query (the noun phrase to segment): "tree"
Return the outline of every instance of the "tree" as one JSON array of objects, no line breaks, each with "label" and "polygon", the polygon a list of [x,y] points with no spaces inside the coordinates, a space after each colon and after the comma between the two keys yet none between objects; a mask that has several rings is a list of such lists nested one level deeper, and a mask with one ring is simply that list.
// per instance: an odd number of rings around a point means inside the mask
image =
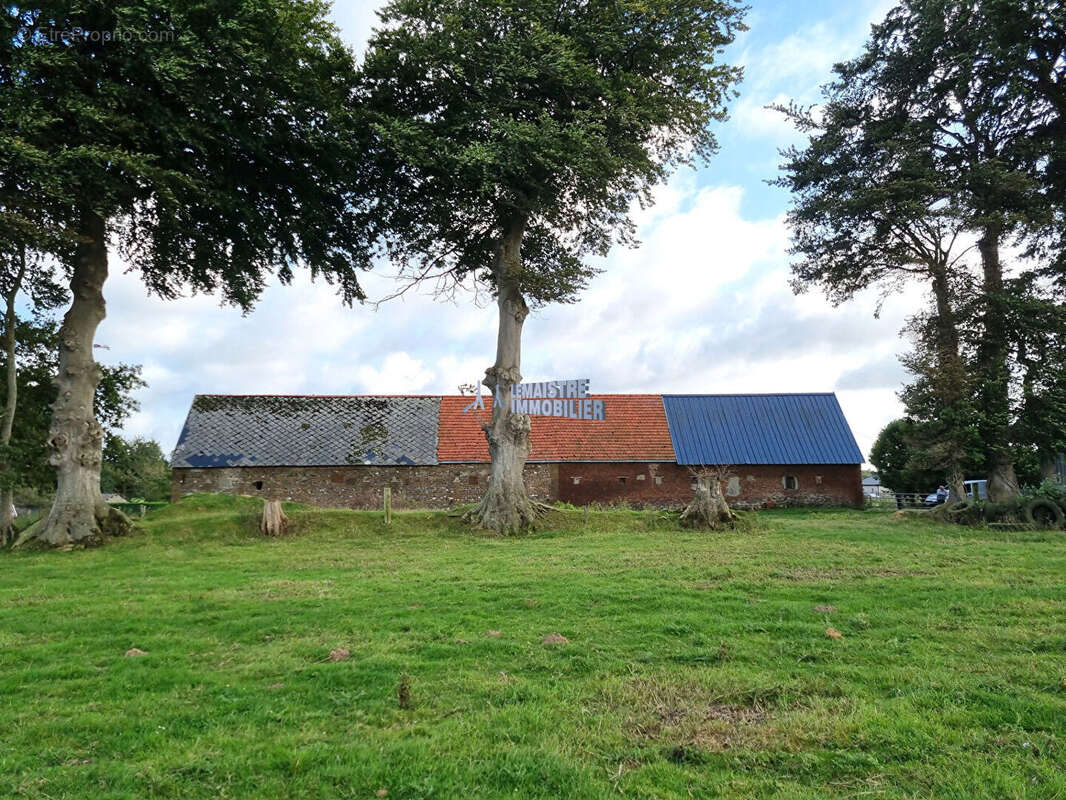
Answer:
[{"label": "tree", "polygon": [[1013,433],[1019,445],[1032,447],[1036,450],[1039,475],[1041,479],[1054,478],[1054,466],[1057,455],[1066,451],[1066,304],[1047,303],[1040,291],[1032,288],[1037,281],[1030,275],[1029,288],[1020,285],[1015,292],[1011,309],[1011,327],[1017,331],[1017,372],[1020,376],[1018,411]]},{"label": "tree", "polygon": [[647,0],[643,2],[532,0],[517,5],[509,0],[392,0],[380,14],[382,25],[372,37],[361,73],[360,99],[372,124],[362,173],[375,200],[371,219],[390,259],[407,280],[401,293],[420,281],[436,281],[438,291],[451,292],[461,285],[486,287],[495,294],[499,315],[495,362],[483,380],[495,397],[491,421],[484,427],[492,462],[486,495],[469,517],[476,524],[499,532],[517,532],[532,526],[535,512],[521,474],[529,451],[529,418],[511,410],[513,387],[520,382],[521,332],[531,305],[572,301],[594,271],[585,258],[606,253],[614,241],[634,245],[629,212],[633,202],[650,203],[650,189],[679,165],[707,158],[717,147],[708,124],[721,119],[740,70],[720,63],[721,50],[741,27],[741,8],[730,0]]},{"label": "tree", "polygon": [[939,469],[921,469],[920,459],[916,459],[913,445],[914,425],[911,420],[903,418],[891,421],[879,434],[870,452],[870,460],[877,469],[882,485],[897,493],[909,493],[926,494],[938,485],[941,479],[942,473]]},{"label": "tree", "polygon": [[[859,115],[875,122],[883,142],[914,143],[923,163],[922,176],[933,180],[939,196],[929,210],[946,211],[976,243],[981,270],[973,299],[973,353],[967,367],[975,375],[973,411],[978,417],[988,471],[990,496],[1005,500],[1019,491],[1012,455],[1012,345],[1015,333],[1010,327],[1010,309],[1016,285],[1002,262],[1002,244],[1020,240],[1047,241],[1055,238],[1056,221],[1041,174],[1052,159],[1039,143],[1055,118],[1054,105],[1020,78],[1019,63],[1033,47],[1032,41],[996,31],[1013,13],[1005,0],[905,0],[876,25],[861,57],[837,67],[839,92],[853,91]],[[961,394],[939,391],[942,396]]]},{"label": "tree", "polygon": [[[195,291],[220,291],[225,300],[249,309],[272,270],[286,283],[299,265],[338,283],[345,301],[363,297],[355,276],[369,258],[356,219],[349,175],[354,174],[351,95],[355,63],[326,18],[326,4],[317,0],[239,0],[216,5],[186,0],[130,2],[43,2],[5,6],[0,63],[0,119],[5,133],[0,149],[2,233],[11,228],[6,219],[42,221],[41,229],[67,231],[75,249],[67,264],[73,301],[62,323],[58,392],[48,444],[58,478],[55,505],[34,534],[47,545],[82,546],[126,529],[128,521],[102,501],[99,485],[103,430],[90,412],[100,372],[93,358],[93,335],[105,314],[103,287],[108,273],[108,247],[113,244],[154,293],[171,298],[188,286]],[[52,253],[44,241],[34,247]]]},{"label": "tree", "polygon": [[[0,255],[0,288],[4,301],[3,326],[3,349],[6,377],[2,418],[0,422],[0,452],[7,452],[11,446],[18,404],[18,327],[17,302],[21,294],[27,296],[38,310],[51,310],[63,302],[66,293],[54,282],[51,269],[36,258],[34,253],[27,253],[26,240],[15,237],[16,249]],[[5,546],[14,541],[14,486],[5,481],[0,488],[0,546]]]},{"label": "tree", "polygon": [[[836,66],[837,80],[823,88],[825,103],[818,111],[793,105],[777,106],[809,139],[806,147],[786,149],[782,176],[773,183],[788,189],[793,195],[790,217],[793,288],[799,293],[817,286],[837,305],[852,299],[858,292],[874,287],[887,294],[919,281],[929,289],[931,309],[912,318],[910,326],[921,352],[906,362],[919,378],[915,398],[936,399],[935,425],[925,426],[925,433],[937,440],[925,453],[945,472],[954,498],[963,497],[963,459],[972,416],[969,381],[959,332],[974,290],[965,259],[970,248],[959,242],[967,223],[954,203],[952,186],[944,180],[934,156],[934,142],[922,126],[913,125],[906,118],[886,117],[876,99],[879,86],[854,62]],[[913,416],[924,417],[924,411],[907,408]]]},{"label": "tree", "polygon": [[[46,316],[18,322],[16,328],[16,372],[19,407],[9,444],[0,450],[0,487],[7,493],[20,489],[29,489],[46,496],[53,495],[57,476],[49,463],[46,444],[49,434],[50,421],[48,410],[56,395],[55,379],[58,371],[59,341],[59,324]],[[106,434],[120,428],[138,406],[132,393],[146,385],[140,377],[140,367],[134,365],[101,365],[102,376],[94,396],[94,415],[101,423]],[[7,403],[6,387],[0,387],[0,396]]]},{"label": "tree", "polygon": [[1012,417],[1009,313],[1012,289],[1001,255],[1002,245],[1012,239],[1050,230],[1053,222],[1040,182],[1041,162],[1046,158],[1033,143],[1054,117],[1054,109],[1019,81],[1014,68],[1018,51],[1030,48],[1028,41],[1007,41],[989,34],[1004,7],[1002,0],[907,0],[890,13],[875,30],[857,67],[881,88],[875,97],[885,115],[904,120],[929,132],[937,168],[953,188],[953,200],[964,214],[968,229],[975,232],[981,265],[981,283],[977,306],[979,323],[974,366],[979,375],[977,399],[988,468],[989,494],[995,500],[1009,499],[1021,491],[1013,465],[1011,434]]},{"label": "tree", "polygon": [[137,437],[129,440],[117,435],[109,435],[104,446],[101,485],[104,492],[121,494],[130,501],[137,497],[151,502],[169,499],[170,493],[170,470],[169,463],[159,444],[153,440]]}]

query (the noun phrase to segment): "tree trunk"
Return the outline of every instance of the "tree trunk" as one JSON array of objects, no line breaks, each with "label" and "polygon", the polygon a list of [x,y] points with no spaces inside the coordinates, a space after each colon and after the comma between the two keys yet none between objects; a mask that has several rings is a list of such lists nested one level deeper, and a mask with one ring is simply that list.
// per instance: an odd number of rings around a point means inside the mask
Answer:
[{"label": "tree trunk", "polygon": [[53,506],[47,518],[33,532],[34,537],[44,544],[56,547],[78,547],[99,544],[108,537],[128,532],[132,525],[126,516],[103,501],[100,488],[103,430],[94,417],[94,396],[102,374],[93,357],[93,337],[106,312],[102,289],[107,276],[107,246],[105,221],[94,212],[83,212],[81,231],[71,280],[72,304],[65,316],[60,331],[59,371],[56,379],[57,391],[48,443],[49,461],[57,470],[57,491]]},{"label": "tree trunk", "polygon": [[[960,353],[960,341],[948,270],[945,257],[932,269],[932,285],[936,308],[936,326],[937,368],[935,378],[941,400],[946,408],[956,408],[951,417],[957,421],[960,411],[959,407],[966,396],[966,371]],[[948,431],[946,445],[947,450],[946,459],[947,483],[949,493],[947,501],[949,505],[966,499],[965,495],[963,461],[964,444],[957,428]]]},{"label": "tree trunk", "polygon": [[999,250],[1000,232],[994,228],[987,228],[978,242],[983,267],[984,323],[978,357],[981,371],[981,405],[987,421],[982,432],[988,464],[988,497],[995,502],[1008,501],[1020,495],[1020,487],[1015,471],[1009,440],[1010,416],[1010,385],[1009,356],[1003,292],[1003,273]]},{"label": "tree trunk", "polygon": [[692,528],[717,529],[723,526],[731,526],[736,518],[726,502],[722,488],[723,474],[705,470],[695,474],[697,484],[694,499],[682,513],[680,519],[682,524]]},{"label": "tree trunk", "polygon": [[[17,274],[5,297],[4,336],[4,346],[6,362],[7,391],[0,430],[0,446],[7,447],[11,441],[17,401],[16,326],[17,322],[16,309],[16,302],[26,270],[26,255],[24,245],[20,253],[20,260]],[[0,493],[0,546],[6,546],[13,543],[15,537],[14,518],[14,487],[6,484]],[[14,480],[9,471],[8,480]]]},{"label": "tree trunk", "polygon": [[1040,474],[1042,480],[1055,480],[1056,476],[1055,461],[1055,455],[1046,451],[1042,451],[1040,455]]},{"label": "tree trunk", "polygon": [[260,530],[263,535],[275,537],[283,534],[287,528],[288,520],[282,509],[280,500],[265,500],[260,525]]},{"label": "tree trunk", "polygon": [[491,462],[487,491],[481,501],[468,515],[468,519],[478,526],[504,534],[518,534],[530,530],[535,522],[536,508],[528,496],[524,482],[523,470],[530,451],[530,420],[527,415],[511,413],[512,387],[521,381],[520,365],[522,328],[529,309],[519,289],[519,279],[522,271],[521,244],[526,220],[520,218],[509,227],[499,247],[494,267],[499,313],[497,348],[495,365],[486,370],[486,376],[483,382],[492,392],[494,400],[491,421],[483,426],[489,447]]}]

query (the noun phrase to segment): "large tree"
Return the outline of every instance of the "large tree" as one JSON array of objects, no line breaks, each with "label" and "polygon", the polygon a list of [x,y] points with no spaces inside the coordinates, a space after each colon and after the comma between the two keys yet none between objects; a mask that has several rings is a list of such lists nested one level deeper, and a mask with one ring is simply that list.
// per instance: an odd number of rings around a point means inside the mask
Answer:
[{"label": "large tree", "polygon": [[326,18],[327,4],[318,0],[238,0],[207,4],[194,0],[67,1],[6,4],[0,43],[0,175],[3,179],[0,234],[11,228],[8,219],[40,221],[42,230],[62,232],[75,246],[66,264],[73,301],[62,323],[57,395],[48,446],[59,479],[54,507],[35,533],[46,544],[68,546],[98,542],[107,532],[123,530],[129,523],[102,501],[99,485],[103,430],[92,414],[92,400],[100,374],[93,357],[93,336],[105,313],[103,290],[109,267],[108,249],[115,246],[152,292],[171,298],[187,286],[197,291],[219,291],[224,299],[247,309],[273,270],[286,282],[298,264],[340,283],[345,301],[361,296],[355,273],[366,257],[348,188],[353,171],[350,101],[355,63]]},{"label": "large tree", "polygon": [[[778,107],[809,139],[805,146],[786,149],[782,176],[774,182],[792,192],[790,215],[793,288],[799,292],[818,287],[836,304],[847,302],[864,290],[875,289],[885,294],[916,284],[926,289],[929,304],[912,318],[909,325],[919,350],[907,363],[917,377],[923,399],[936,398],[935,422],[923,429],[938,441],[924,452],[946,475],[954,498],[963,496],[963,460],[971,430],[972,402],[961,332],[973,287],[966,260],[970,248],[965,241],[966,219],[953,200],[953,190],[939,170],[928,130],[903,118],[885,115],[876,100],[878,86],[855,62],[836,66],[837,79],[823,88],[824,104],[816,110],[792,105]],[[921,420],[927,416],[920,411],[907,409]]]},{"label": "large tree", "polygon": [[1054,117],[1054,108],[1020,80],[1015,69],[1018,53],[1031,47],[1024,39],[1004,39],[989,35],[1006,6],[1001,0],[908,0],[890,12],[875,29],[863,56],[855,62],[855,72],[878,87],[873,97],[883,115],[903,120],[928,132],[937,168],[952,187],[954,203],[962,212],[977,241],[981,267],[974,368],[978,375],[977,399],[988,468],[989,494],[994,500],[1006,499],[1020,492],[1012,454],[1011,351],[1014,332],[1010,326],[1011,297],[1015,285],[1001,256],[1005,242],[1054,229],[1040,178],[1041,164],[1047,159],[1033,143]]},{"label": "large tree", "polygon": [[[1005,500],[1020,491],[1013,464],[1013,426],[1017,410],[1012,401],[1012,348],[1016,346],[1017,331],[1011,328],[1011,309],[1020,284],[1000,255],[1004,245],[1013,242],[1047,243],[1057,241],[1058,224],[1044,179],[1050,161],[1048,132],[1055,119],[1054,103],[1034,90],[1038,80],[1025,80],[1020,66],[1035,49],[1023,25],[1008,25],[1013,0],[904,0],[875,28],[862,56],[836,68],[839,77],[833,88],[854,98],[851,106],[874,124],[881,140],[889,146],[913,145],[924,161],[923,175],[935,185],[939,196],[928,210],[949,214],[976,246],[978,270],[972,307],[975,323],[970,329],[973,352],[965,367],[973,375],[974,397],[971,414],[978,418],[992,497]],[[865,193],[873,197],[891,187],[874,182]],[[1018,264],[1022,273],[1035,271],[1034,264]],[[947,317],[938,311],[936,321],[941,324]],[[956,392],[938,392],[944,397],[961,395]]]},{"label": "large tree", "polygon": [[678,166],[707,158],[717,147],[709,124],[722,119],[740,70],[722,63],[721,52],[741,26],[741,8],[731,0],[595,0],[576,4],[552,0],[392,0],[380,14],[381,26],[372,37],[363,67],[360,98],[372,122],[363,175],[378,200],[372,214],[389,256],[409,281],[434,280],[445,291],[465,282],[481,284],[495,294],[499,315],[495,362],[483,381],[495,395],[491,421],[484,427],[492,462],[487,492],[471,516],[478,525],[501,532],[518,532],[532,526],[535,512],[522,479],[529,450],[529,418],[511,410],[512,389],[521,381],[521,332],[531,305],[572,301],[593,272],[586,257],[605,254],[613,242],[634,243],[629,213],[634,202],[650,203],[650,189]]},{"label": "large tree", "polygon": [[[0,449],[0,487],[9,501],[14,492],[28,491],[39,496],[50,497],[56,489],[56,474],[48,460],[47,443],[50,425],[49,407],[55,398],[59,356],[59,323],[46,316],[17,321],[15,328],[15,395],[18,399],[18,407],[13,419],[12,436]],[[106,436],[112,436],[138,407],[135,392],[146,385],[140,376],[139,365],[119,364],[100,364],[101,378],[94,395],[94,417],[101,425]],[[0,397],[8,408],[10,387],[0,384]]]}]

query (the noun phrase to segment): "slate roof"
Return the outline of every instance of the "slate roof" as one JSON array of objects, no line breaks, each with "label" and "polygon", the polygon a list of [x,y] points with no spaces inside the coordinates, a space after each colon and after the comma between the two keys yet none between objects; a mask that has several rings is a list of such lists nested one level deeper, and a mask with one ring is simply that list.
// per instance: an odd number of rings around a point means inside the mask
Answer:
[{"label": "slate roof", "polygon": [[797,464],[862,464],[863,458],[835,394],[707,395],[663,395],[663,403],[678,463],[686,465]]},{"label": "slate roof", "polygon": [[409,396],[269,396],[196,395],[173,455],[173,467],[282,466],[337,466],[355,464],[396,465],[432,465],[437,463],[437,435],[440,398]]},{"label": "slate roof", "polygon": [[[605,420],[579,420],[531,415],[531,462],[648,461],[674,462],[675,458],[663,406],[661,395],[592,395],[592,399],[604,400]],[[488,445],[480,425],[491,417],[491,396],[486,398],[487,410],[462,414],[461,409],[472,403],[473,397],[443,396],[441,400],[438,458],[440,462],[489,463]]]}]

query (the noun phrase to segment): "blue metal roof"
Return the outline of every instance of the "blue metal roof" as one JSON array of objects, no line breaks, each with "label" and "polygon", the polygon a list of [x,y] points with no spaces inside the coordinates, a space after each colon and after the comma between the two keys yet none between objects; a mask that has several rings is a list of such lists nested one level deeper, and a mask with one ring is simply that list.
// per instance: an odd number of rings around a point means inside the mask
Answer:
[{"label": "blue metal roof", "polygon": [[678,463],[688,465],[801,464],[862,464],[863,458],[835,394],[722,395],[663,395],[664,407]]}]

